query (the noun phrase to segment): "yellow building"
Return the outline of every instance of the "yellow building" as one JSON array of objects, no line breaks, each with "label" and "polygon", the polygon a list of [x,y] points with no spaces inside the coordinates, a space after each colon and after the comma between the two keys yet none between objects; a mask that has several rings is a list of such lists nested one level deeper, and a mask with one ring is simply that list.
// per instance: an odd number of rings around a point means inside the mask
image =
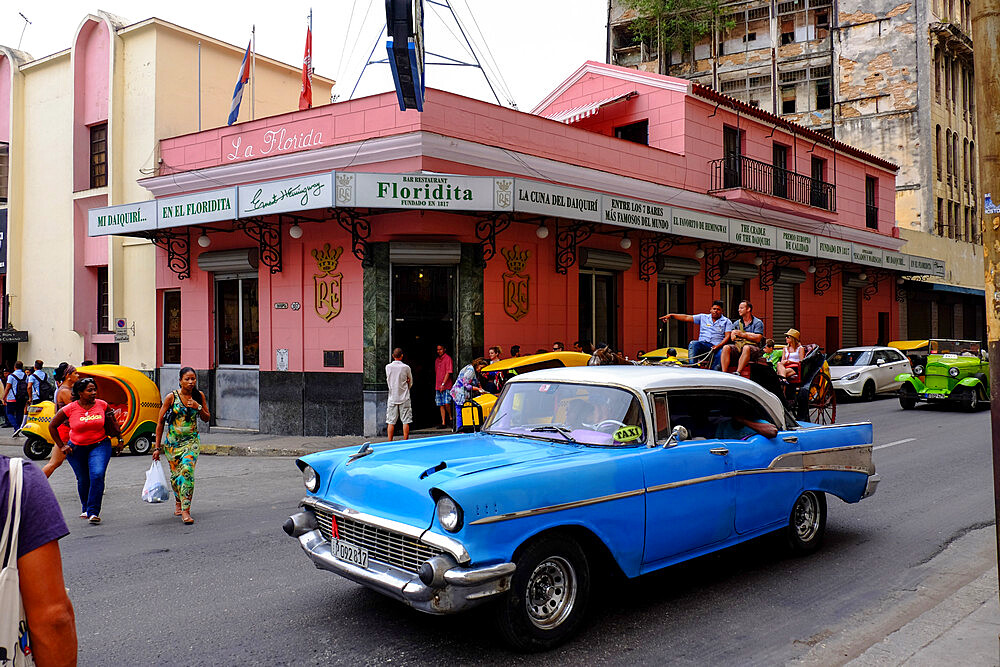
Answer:
[{"label": "yellow building", "polygon": [[[0,45],[0,232],[0,270],[5,304],[0,340],[0,362],[9,367],[15,359],[44,360],[49,367],[63,360],[113,361],[141,369],[156,368],[155,247],[150,240],[112,236],[92,239],[87,237],[88,209],[150,198],[135,181],[156,172],[159,139],[225,125],[245,47],[231,45],[155,18],[131,24],[107,13],[84,16],[68,49],[36,60],[26,54]],[[257,54],[251,86],[245,87],[239,122],[298,109],[302,65],[286,65]],[[320,105],[329,101],[333,80],[313,76],[313,100]]]}]

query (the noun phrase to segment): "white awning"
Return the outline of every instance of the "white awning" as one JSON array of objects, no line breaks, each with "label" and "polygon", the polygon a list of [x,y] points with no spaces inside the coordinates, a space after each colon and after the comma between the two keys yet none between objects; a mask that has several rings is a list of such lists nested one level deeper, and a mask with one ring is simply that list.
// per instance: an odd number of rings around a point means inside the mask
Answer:
[{"label": "white awning", "polygon": [[636,90],[615,96],[595,102],[554,113],[543,117],[568,124],[572,124],[595,114],[602,108],[609,105],[632,98],[638,94]]}]

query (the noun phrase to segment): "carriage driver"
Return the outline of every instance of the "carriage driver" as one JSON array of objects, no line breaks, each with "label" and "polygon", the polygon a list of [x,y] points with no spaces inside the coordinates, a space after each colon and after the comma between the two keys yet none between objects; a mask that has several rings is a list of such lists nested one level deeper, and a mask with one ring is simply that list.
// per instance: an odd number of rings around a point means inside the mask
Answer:
[{"label": "carriage driver", "polygon": [[[688,347],[689,363],[693,363],[699,355],[704,355],[709,352],[716,353],[728,339],[726,334],[732,328],[732,322],[723,315],[723,302],[719,300],[714,300],[709,312],[695,315],[670,313],[659,318],[663,322],[674,320],[699,324],[699,339],[691,342]],[[718,354],[714,354],[711,367],[717,371],[720,367],[720,358]]]}]

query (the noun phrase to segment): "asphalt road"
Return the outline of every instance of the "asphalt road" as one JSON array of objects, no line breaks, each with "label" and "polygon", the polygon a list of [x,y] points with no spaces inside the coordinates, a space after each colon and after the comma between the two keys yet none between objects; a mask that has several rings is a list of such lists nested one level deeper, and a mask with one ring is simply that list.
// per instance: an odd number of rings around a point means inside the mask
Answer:
[{"label": "asphalt road", "polygon": [[[478,611],[459,617],[428,617],[312,566],[279,527],[303,494],[300,477],[290,458],[203,457],[198,464],[193,526],[183,526],[172,514],[172,504],[148,505],[138,499],[148,459],[124,457],[111,461],[102,525],[94,528],[79,519],[74,479],[67,464],[51,480],[73,533],[62,541],[66,580],[77,614],[81,665],[168,665],[447,663],[521,664],[539,662],[540,658],[511,653],[493,636],[490,613]],[[925,564],[960,535],[994,522],[988,412],[968,413],[925,408],[903,412],[894,399],[840,405],[838,422],[870,419],[875,424],[875,463],[883,480],[875,497],[851,506],[831,497],[826,542],[821,552],[805,558],[789,557],[775,538],[762,539],[602,591],[585,630],[575,641],[544,656],[546,664],[778,664],[796,660],[875,610],[885,610],[929,576]],[[15,455],[14,447],[1,447],[0,453]]]}]

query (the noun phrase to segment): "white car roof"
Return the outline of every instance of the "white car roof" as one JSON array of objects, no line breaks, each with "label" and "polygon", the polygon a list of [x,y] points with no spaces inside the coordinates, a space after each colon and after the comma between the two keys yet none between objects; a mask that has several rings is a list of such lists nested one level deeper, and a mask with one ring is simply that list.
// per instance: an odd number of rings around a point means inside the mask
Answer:
[{"label": "white car roof", "polygon": [[894,348],[886,346],[855,346],[857,347],[840,348],[835,352],[848,352],[863,351],[874,350],[879,351],[883,350],[894,351],[898,351],[897,348]]},{"label": "white car roof", "polygon": [[773,414],[780,416],[784,414],[784,406],[778,398],[755,382],[734,374],[704,369],[661,366],[607,365],[601,366],[567,367],[538,370],[515,376],[508,383],[525,381],[532,382],[564,382],[621,385],[632,388],[640,392],[676,389],[712,389],[727,388],[751,394],[770,409]]}]

